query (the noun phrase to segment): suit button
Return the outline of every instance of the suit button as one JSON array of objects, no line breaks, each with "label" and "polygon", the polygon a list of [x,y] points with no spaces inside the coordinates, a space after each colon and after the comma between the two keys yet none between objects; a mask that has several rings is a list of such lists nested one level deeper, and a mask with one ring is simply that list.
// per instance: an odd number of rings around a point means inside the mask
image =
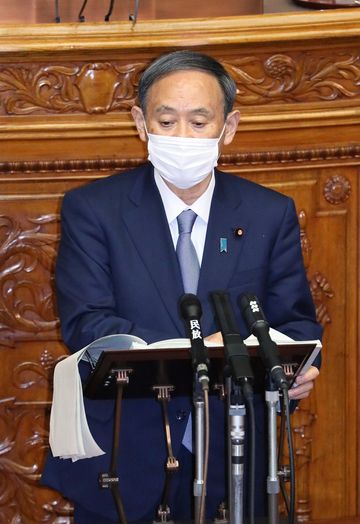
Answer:
[{"label": "suit button", "polygon": [[185,419],[186,415],[186,411],[182,410],[177,410],[176,415],[177,420],[181,421]]}]

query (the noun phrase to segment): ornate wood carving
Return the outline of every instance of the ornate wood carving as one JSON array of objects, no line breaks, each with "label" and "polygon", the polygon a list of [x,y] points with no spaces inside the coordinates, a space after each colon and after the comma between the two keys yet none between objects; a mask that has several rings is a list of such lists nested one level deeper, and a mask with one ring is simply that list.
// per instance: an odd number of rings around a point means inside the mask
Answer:
[{"label": "ornate wood carving", "polygon": [[[67,502],[60,500],[58,495],[49,493],[45,488],[40,489],[38,482],[40,475],[39,457],[43,457],[44,451],[47,447],[48,435],[44,427],[44,406],[40,407],[30,403],[21,405],[16,403],[14,398],[0,400],[0,524],[17,523],[42,523],[55,522],[64,524],[70,520],[54,520],[54,517],[70,517],[73,508]],[[40,503],[35,494],[45,494],[46,490],[48,500],[44,503]],[[20,440],[16,436],[20,434],[24,437]],[[38,492],[34,491],[36,485]]]},{"label": "ornate wood carving", "polygon": [[335,294],[330,285],[326,277],[321,274],[320,272],[316,272],[310,279],[310,288],[313,298],[315,305],[318,323],[319,322],[324,328],[326,324],[331,323],[331,318],[325,301],[330,298],[333,298]]},{"label": "ornate wood carving", "polygon": [[[106,158],[84,159],[71,159],[63,160],[57,159],[49,160],[6,161],[0,162],[0,173],[6,174],[25,173],[40,173],[53,172],[58,173],[79,172],[83,171],[90,172],[113,171],[129,169],[143,164],[146,160],[145,156],[137,158]],[[219,168],[225,168],[228,166],[237,166],[263,164],[287,164],[303,162],[327,160],[348,159],[360,158],[360,146],[354,145],[352,146],[341,146],[330,148],[307,149],[283,151],[264,151],[244,153],[228,154],[221,155]],[[337,189],[332,177],[329,181],[326,192],[332,194],[336,193]]]},{"label": "ornate wood carving", "polygon": [[331,204],[336,205],[344,203],[350,196],[351,192],[351,185],[349,181],[345,176],[334,175],[328,178],[324,186],[324,196],[327,201]]},{"label": "ornate wood carving", "polygon": [[351,159],[360,157],[360,145],[354,144],[355,145],[329,147],[323,148],[309,148],[285,150],[255,151],[243,153],[227,154],[222,155],[220,159],[223,165],[244,165],[269,164],[280,163],[282,164],[302,162],[329,161],[335,159]]},{"label": "ornate wood carving", "polygon": [[135,158],[131,159],[125,158],[116,158],[108,159],[104,158],[92,159],[83,159],[59,160],[57,159],[45,161],[26,161],[0,162],[0,172],[7,174],[18,173],[40,173],[53,172],[57,173],[86,171],[89,172],[114,171],[120,169],[128,169],[142,164],[147,160],[145,158]]},{"label": "ornate wood carving", "polygon": [[20,389],[28,389],[35,386],[39,387],[43,387],[47,389],[52,388],[54,366],[61,360],[67,356],[65,355],[55,358],[51,351],[44,349],[38,362],[30,361],[32,362],[27,361],[19,363],[13,368],[12,381],[15,386]]},{"label": "ornate wood carving", "polygon": [[311,519],[311,500],[309,483],[310,465],[312,458],[311,448],[312,438],[312,427],[315,422],[317,417],[310,408],[306,407],[309,403],[302,403],[296,410],[296,415],[293,419],[293,426],[292,426],[294,441],[294,446],[296,457],[296,463],[298,475],[298,482],[297,486],[298,494],[297,500],[296,515],[299,522],[309,522]]},{"label": "ornate wood carving", "polygon": [[[316,272],[309,280],[310,289],[311,291],[315,306],[318,323],[319,322],[324,328],[326,324],[332,322],[325,301],[330,298],[334,298],[334,294],[328,281],[320,272]],[[300,227],[300,237],[305,268],[308,270],[311,259],[312,247],[306,231],[307,225],[307,215],[304,209],[301,209],[298,214]]]},{"label": "ornate wood carving", "polygon": [[[147,62],[130,63],[125,65],[115,62],[99,62],[92,63],[47,65],[39,64],[7,64],[0,67],[0,114],[17,115],[51,113],[55,114],[68,113],[102,113],[126,111],[135,103],[139,75],[146,66]],[[360,97],[360,56],[357,49],[330,55],[315,53],[278,53],[270,55],[248,55],[232,61],[224,61],[224,65],[233,76],[237,84],[237,104],[241,106],[262,105],[272,103],[298,103],[315,101],[320,102],[341,99],[352,99]]]},{"label": "ornate wood carving", "polygon": [[30,334],[38,338],[42,336],[49,337],[51,332],[55,330],[58,324],[54,311],[54,304],[51,280],[55,255],[55,248],[59,235],[47,231],[48,226],[57,222],[59,217],[52,215],[43,215],[33,218],[27,217],[25,227],[17,220],[8,216],[0,215],[0,335],[5,338],[11,335],[15,339],[24,336],[28,338]]},{"label": "ornate wood carving", "polygon": [[237,102],[241,105],[259,105],[273,103],[296,103],[316,101],[318,102],[359,97],[360,93],[359,79],[360,75],[360,56],[357,49],[344,52],[327,54],[323,52],[278,53],[263,57],[258,55],[246,56],[224,64],[235,79],[238,87]]},{"label": "ornate wood carving", "polygon": [[311,243],[307,235],[306,229],[307,225],[307,216],[305,210],[301,209],[298,214],[299,223],[300,227],[300,236],[301,246],[304,263],[306,269],[308,269],[310,263],[312,248]]},{"label": "ornate wood carving", "polygon": [[116,111],[126,111],[134,104],[139,73],[144,69],[146,62],[125,65],[105,62],[95,62],[97,63],[48,65],[36,64],[13,64],[0,67],[0,114],[17,115],[52,113],[56,114],[85,112],[90,114],[95,113],[104,113]]}]

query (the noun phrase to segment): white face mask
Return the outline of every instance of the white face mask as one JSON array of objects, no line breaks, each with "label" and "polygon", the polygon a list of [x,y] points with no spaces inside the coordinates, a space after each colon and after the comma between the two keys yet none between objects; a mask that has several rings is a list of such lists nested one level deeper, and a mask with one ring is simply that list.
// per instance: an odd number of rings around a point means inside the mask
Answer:
[{"label": "white face mask", "polygon": [[217,165],[217,161],[219,156],[219,143],[225,128],[225,124],[219,138],[186,138],[173,136],[157,135],[148,133],[148,158],[164,179],[180,189],[187,189],[199,183],[207,177]]}]

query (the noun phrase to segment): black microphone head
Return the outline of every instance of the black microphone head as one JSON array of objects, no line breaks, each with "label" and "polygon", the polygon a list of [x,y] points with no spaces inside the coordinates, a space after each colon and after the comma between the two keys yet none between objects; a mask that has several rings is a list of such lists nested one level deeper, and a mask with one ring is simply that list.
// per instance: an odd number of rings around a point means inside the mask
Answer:
[{"label": "black microphone head", "polygon": [[179,306],[181,316],[184,320],[188,320],[196,318],[196,319],[200,319],[202,315],[202,309],[201,304],[199,300],[196,295],[189,293],[183,295],[180,299]]},{"label": "black microphone head", "polygon": [[263,323],[267,325],[267,322],[263,311],[256,295],[251,293],[242,293],[238,298],[238,304],[241,310],[244,319],[247,325],[248,329],[252,332],[255,324]]}]

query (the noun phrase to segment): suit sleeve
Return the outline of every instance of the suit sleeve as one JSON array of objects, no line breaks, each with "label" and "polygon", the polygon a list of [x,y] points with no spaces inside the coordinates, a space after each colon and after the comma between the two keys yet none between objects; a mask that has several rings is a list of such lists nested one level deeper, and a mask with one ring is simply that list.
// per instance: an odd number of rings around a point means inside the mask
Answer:
[{"label": "suit sleeve", "polygon": [[300,229],[294,203],[289,198],[273,247],[270,258],[265,306],[266,313],[271,326],[296,340],[321,338],[322,329],[316,320],[315,310],[303,262],[300,239]]},{"label": "suit sleeve", "polygon": [[91,203],[87,201],[83,193],[79,196],[79,192],[75,191],[65,195],[62,206],[61,215],[61,237],[55,272],[57,295],[57,302],[63,340],[71,351],[76,351],[93,341],[102,336],[119,333],[126,333],[133,334],[149,342],[162,339],[169,338],[169,334],[147,329],[117,314],[111,271],[110,256],[110,250],[106,232]]}]

